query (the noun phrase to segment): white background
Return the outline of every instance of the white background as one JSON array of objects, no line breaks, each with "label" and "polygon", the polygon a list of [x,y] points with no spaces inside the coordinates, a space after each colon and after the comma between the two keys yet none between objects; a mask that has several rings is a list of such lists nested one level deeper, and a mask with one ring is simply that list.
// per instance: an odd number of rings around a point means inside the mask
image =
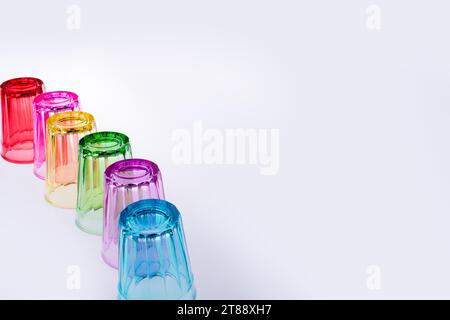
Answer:
[{"label": "white background", "polygon": [[[450,3],[444,0],[410,1],[319,0],[313,1],[199,1],[37,1],[0,1],[0,81],[21,76],[37,76],[45,82],[47,90],[70,90],[79,94],[83,109],[95,115],[99,130],[123,131],[130,137],[135,156],[154,160],[162,169],[167,199],[177,205],[182,214],[199,299],[402,298],[450,298],[450,39]],[[83,233],[74,225],[74,211],[53,208],[43,200],[43,182],[32,176],[32,165],[16,165],[0,160],[0,298],[116,299],[117,274],[100,259],[100,238]],[[256,165],[175,165],[171,158],[173,131],[181,128],[191,129],[197,119],[207,128],[280,129],[280,167],[277,176],[261,176]],[[367,29],[367,7],[374,3],[381,8],[381,31]],[[68,30],[66,8],[74,3],[81,8],[81,29]],[[69,265],[79,265],[81,272],[81,290],[66,289]],[[381,288],[369,290],[367,268],[373,264],[381,269]]]}]

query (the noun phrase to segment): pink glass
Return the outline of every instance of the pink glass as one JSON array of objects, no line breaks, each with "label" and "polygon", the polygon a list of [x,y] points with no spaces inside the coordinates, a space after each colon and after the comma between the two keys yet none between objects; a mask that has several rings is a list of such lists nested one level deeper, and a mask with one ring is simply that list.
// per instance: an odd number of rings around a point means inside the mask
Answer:
[{"label": "pink glass", "polygon": [[68,91],[54,91],[41,94],[35,98],[33,103],[34,113],[34,172],[35,176],[45,181],[46,173],[46,122],[49,117],[57,113],[65,111],[76,111],[80,110],[79,107],[78,95]]},{"label": "pink glass", "polygon": [[45,91],[43,82],[39,79],[27,77],[8,80],[0,85],[1,97],[2,123],[2,149],[1,156],[9,162],[26,164],[33,163],[33,108],[32,103],[35,97]]},{"label": "pink glass", "polygon": [[105,171],[104,208],[102,251],[102,256],[104,261],[113,268],[118,268],[118,224],[120,213],[130,204],[143,199],[165,199],[161,174],[157,165],[151,161],[140,159],[125,159],[117,162],[109,166]]}]

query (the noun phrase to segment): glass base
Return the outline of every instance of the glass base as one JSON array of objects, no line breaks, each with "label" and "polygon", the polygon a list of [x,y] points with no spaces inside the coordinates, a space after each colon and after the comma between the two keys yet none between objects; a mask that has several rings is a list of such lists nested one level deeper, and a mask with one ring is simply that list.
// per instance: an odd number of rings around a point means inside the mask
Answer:
[{"label": "glass base", "polygon": [[54,190],[46,192],[45,197],[46,201],[52,205],[56,207],[70,209],[75,209],[77,200],[77,184],[73,184],[66,185],[61,185],[55,188]]},{"label": "glass base", "polygon": [[1,156],[4,159],[9,162],[17,164],[28,164],[33,163],[34,152],[33,151],[33,141],[17,144],[12,147],[8,149],[3,148]]},{"label": "glass base", "polygon": [[[117,252],[115,256],[111,254],[112,249],[110,248],[106,250],[102,250],[102,251],[101,255],[104,262],[109,266],[117,270],[118,268],[118,263]],[[116,245],[115,248],[116,253],[118,249]],[[115,258],[115,262],[114,260]]]},{"label": "glass base", "polygon": [[35,167],[33,172],[36,177],[42,180],[45,180],[46,178],[46,170],[45,163],[39,167]]},{"label": "glass base", "polygon": [[121,300],[196,300],[196,290],[194,285],[192,285],[189,291],[181,297],[179,298],[169,298],[171,297],[165,298],[151,297],[151,298],[144,296],[140,297],[136,297],[130,298],[129,296],[127,297],[121,294],[120,290],[119,289],[118,299]]},{"label": "glass base", "polygon": [[87,211],[88,212],[80,212],[77,208],[76,220],[76,224],[81,230],[90,234],[97,235],[102,235],[103,231],[103,208],[99,208],[99,209]]},{"label": "glass base", "polygon": [[76,220],[75,222],[77,227],[82,231],[92,235],[100,236],[102,235],[102,231],[99,231],[91,226],[86,226],[79,222],[81,221]]}]

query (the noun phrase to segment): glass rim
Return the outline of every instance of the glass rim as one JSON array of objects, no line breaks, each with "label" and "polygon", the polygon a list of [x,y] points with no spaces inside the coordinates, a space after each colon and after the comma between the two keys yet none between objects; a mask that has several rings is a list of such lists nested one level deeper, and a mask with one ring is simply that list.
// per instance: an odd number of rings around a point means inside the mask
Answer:
[{"label": "glass rim", "polygon": [[89,153],[108,154],[108,155],[120,152],[125,146],[129,145],[129,137],[124,134],[119,132],[107,131],[97,132],[91,133],[81,138],[79,142],[79,149],[81,153]]},{"label": "glass rim", "polygon": [[[115,182],[130,183],[138,183],[149,179],[158,176],[160,170],[157,164],[149,160],[145,159],[132,158],[118,161],[110,165],[105,171],[105,178]],[[118,172],[132,171],[134,170],[141,170],[141,174],[131,175],[123,175]]]},{"label": "glass rim", "polygon": [[[35,111],[50,110],[56,110],[65,108],[73,106],[76,107],[79,105],[78,95],[72,92],[59,90],[60,91],[51,91],[42,93],[35,97],[33,104]],[[56,101],[56,99],[64,99],[60,101]]]},{"label": "glass rim", "polygon": [[37,78],[33,77],[19,77],[4,81],[0,86],[2,90],[6,93],[25,94],[30,94],[34,93],[37,88],[43,86],[43,81]]},{"label": "glass rim", "polygon": [[[174,204],[162,199],[143,199],[129,205],[120,213],[119,222],[120,230],[128,235],[151,237],[158,237],[176,228],[179,223],[181,215],[179,211]],[[164,215],[163,219],[154,225],[150,226],[146,226],[135,220],[141,215]]]},{"label": "glass rim", "polygon": [[[93,115],[89,113],[81,111],[66,111],[55,114],[48,118],[47,123],[47,130],[54,131],[61,133],[81,132],[85,131],[92,130],[95,124]],[[71,124],[67,122],[76,122]]]}]

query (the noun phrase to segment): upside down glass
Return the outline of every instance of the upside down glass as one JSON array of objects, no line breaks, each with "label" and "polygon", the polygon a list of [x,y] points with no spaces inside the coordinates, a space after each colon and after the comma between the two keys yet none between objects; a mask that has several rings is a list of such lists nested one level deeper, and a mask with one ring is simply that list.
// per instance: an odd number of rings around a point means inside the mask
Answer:
[{"label": "upside down glass", "polygon": [[79,140],[84,136],[97,130],[94,118],[91,114],[79,111],[66,111],[54,115],[47,119],[46,154],[46,165],[45,198],[52,205],[63,208],[76,208],[77,196],[78,149]]},{"label": "upside down glass", "polygon": [[102,248],[102,256],[104,261],[113,268],[118,268],[118,222],[120,214],[128,205],[139,200],[146,199],[165,199],[163,184],[160,170],[156,164],[148,160],[140,159],[127,159],[115,163],[109,166],[105,171],[104,214]]},{"label": "upside down glass", "polygon": [[33,103],[34,113],[34,172],[35,176],[41,179],[45,179],[46,175],[46,165],[45,161],[46,157],[46,122],[49,117],[59,112],[68,111],[79,110],[78,96],[74,93],[66,91],[55,91],[51,92],[47,92],[39,95],[35,98]]},{"label": "upside down glass", "polygon": [[1,97],[2,121],[2,150],[1,155],[5,160],[15,163],[33,163],[33,108],[32,103],[35,97],[45,91],[43,82],[38,79],[29,77],[12,79],[4,82],[0,85]]},{"label": "upside down glass", "polygon": [[103,226],[103,213],[104,175],[105,169],[113,163],[122,160],[127,159],[132,157],[130,142],[128,137],[122,133],[114,132],[97,132],[85,136],[79,142],[79,155],[78,162],[79,166],[78,173],[78,191],[76,221],[76,225],[82,230],[90,234],[101,235]]},{"label": "upside down glass", "polygon": [[160,300],[167,299],[175,300],[180,299],[186,300],[195,299],[196,294],[180,213],[174,205],[164,200],[154,199],[146,199],[133,203],[124,209],[120,216],[119,223],[119,298],[126,300],[145,299],[151,300],[156,299]]}]

